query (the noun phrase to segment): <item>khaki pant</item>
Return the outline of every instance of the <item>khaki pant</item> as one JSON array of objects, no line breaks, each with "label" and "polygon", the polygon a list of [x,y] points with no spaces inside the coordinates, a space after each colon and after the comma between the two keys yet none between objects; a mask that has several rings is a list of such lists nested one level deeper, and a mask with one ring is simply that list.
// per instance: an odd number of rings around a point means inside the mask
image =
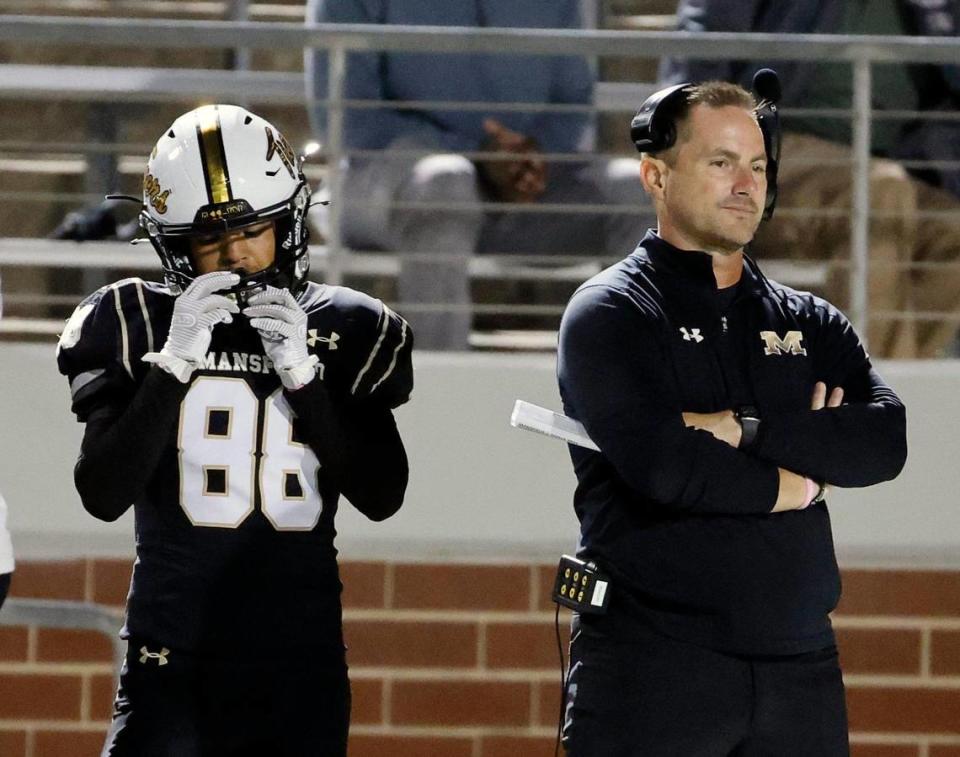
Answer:
[{"label": "khaki pant", "polygon": [[[632,252],[653,217],[639,178],[639,162],[628,157],[580,163],[556,162],[548,166],[548,189],[538,202],[559,204],[626,205],[637,207],[637,213],[503,213],[485,207],[491,200],[481,185],[475,165],[462,155],[442,153],[413,158],[387,150],[382,158],[354,162],[345,175],[341,232],[344,243],[355,249],[396,250],[399,258],[398,307],[411,324],[418,349],[466,350],[473,320],[468,262],[474,254],[599,255],[622,257]],[[422,203],[454,203],[460,207],[393,208],[393,202]],[[390,144],[392,149],[424,148],[423,144],[402,136]],[[319,213],[321,229],[329,222]]]},{"label": "khaki pant", "polygon": [[[912,178],[897,162],[874,158],[870,164],[870,196],[868,305],[871,316],[866,337],[872,355],[889,358],[928,358],[942,356],[954,339],[958,322],[932,313],[955,315],[960,305],[960,199]],[[841,308],[849,307],[848,266],[850,259],[850,219],[852,191],[851,148],[807,135],[784,133],[780,170],[778,208],[773,220],[762,225],[753,246],[760,259],[824,260],[831,263],[826,289],[819,293]],[[926,211],[953,212],[953,216],[924,216]],[[922,317],[909,318],[911,311]],[[810,213],[819,210],[830,214]]]}]

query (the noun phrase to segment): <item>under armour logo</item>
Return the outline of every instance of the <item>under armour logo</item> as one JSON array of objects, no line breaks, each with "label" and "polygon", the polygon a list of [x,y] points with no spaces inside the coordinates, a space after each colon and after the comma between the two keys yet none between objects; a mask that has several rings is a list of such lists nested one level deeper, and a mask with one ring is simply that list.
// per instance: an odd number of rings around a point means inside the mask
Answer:
[{"label": "under armour logo", "polygon": [[148,659],[156,659],[159,667],[168,664],[167,657],[171,651],[164,646],[159,652],[150,652],[145,645],[140,648],[141,655],[138,661],[142,664],[146,664]]},{"label": "under armour logo", "polygon": [[308,332],[309,336],[307,340],[308,346],[313,347],[319,342],[327,343],[331,351],[338,349],[337,343],[341,336],[336,332],[331,332],[330,337],[320,337],[317,329],[310,329]]},{"label": "under armour logo", "polygon": [[685,341],[693,341],[698,343],[704,340],[704,338],[700,332],[700,328],[693,328],[688,330],[686,327],[680,327],[680,331]]},{"label": "under armour logo", "polygon": [[761,331],[760,336],[764,344],[764,355],[773,355],[789,354],[798,355],[807,355],[807,351],[802,345],[803,335],[801,331],[788,331],[782,339],[774,331]]}]

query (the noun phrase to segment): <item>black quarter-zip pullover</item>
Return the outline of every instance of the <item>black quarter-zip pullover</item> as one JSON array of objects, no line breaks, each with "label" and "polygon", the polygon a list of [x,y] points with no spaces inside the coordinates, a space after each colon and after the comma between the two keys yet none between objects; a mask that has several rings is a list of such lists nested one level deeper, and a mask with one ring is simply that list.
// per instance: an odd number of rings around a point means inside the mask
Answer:
[{"label": "black quarter-zip pullover", "polygon": [[[738,655],[783,655],[815,650],[834,643],[828,615],[839,599],[840,584],[826,504],[784,513],[770,513],[778,496],[778,466],[840,487],[865,486],[896,477],[906,460],[905,409],[896,394],[880,379],[847,319],[824,299],[771,282],[747,259],[735,292],[718,292],[709,254],[676,249],[650,231],[633,254],[583,284],[571,298],[561,325],[557,372],[565,413],[581,421],[602,452],[570,447],[578,485],[573,502],[581,525],[580,553],[610,573],[614,582],[610,615],[586,622],[627,634],[633,622],[644,622],[670,636]],[[682,412],[708,413],[754,405],[763,417],[758,437],[748,453],[683,424]],[[809,409],[815,382],[844,387],[845,405],[816,411]]]}]

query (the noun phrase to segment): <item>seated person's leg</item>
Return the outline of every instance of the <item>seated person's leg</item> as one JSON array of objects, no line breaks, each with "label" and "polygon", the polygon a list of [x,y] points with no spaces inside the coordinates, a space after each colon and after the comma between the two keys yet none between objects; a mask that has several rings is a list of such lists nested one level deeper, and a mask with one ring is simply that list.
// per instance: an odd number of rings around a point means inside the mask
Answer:
[{"label": "seated person's leg", "polygon": [[[774,218],[762,224],[750,249],[762,264],[765,259],[820,260],[838,263],[829,269],[827,284],[813,290],[849,313],[850,214],[852,202],[851,154],[849,147],[811,136],[785,132],[779,180],[779,200]],[[871,164],[871,208],[878,215],[870,224],[870,282],[868,296],[871,312],[900,312],[910,301],[909,281],[898,265],[909,260],[916,244],[912,229],[916,199],[908,179],[894,162],[873,160]],[[867,336],[872,354],[881,357],[913,357],[916,352],[910,322],[901,319],[871,319]]]},{"label": "seated person's leg", "polygon": [[[417,347],[428,349],[466,349],[471,323],[468,262],[475,249],[480,226],[483,221],[475,168],[469,160],[454,154],[440,154],[423,157],[391,155],[389,148],[381,157],[354,162],[345,173],[341,215],[342,243],[356,250],[389,250],[399,252],[398,298],[402,313],[412,324]],[[393,207],[392,203],[461,204],[460,208],[438,207],[419,209]],[[390,149],[405,150],[424,149],[420,145],[401,139],[393,142]]]},{"label": "seated person's leg", "polygon": [[[829,250],[826,239],[842,232],[844,222],[836,222],[823,212],[844,201],[849,208],[850,181],[849,172],[849,153],[844,147],[817,138],[785,131],[783,137],[783,153],[779,170],[779,190],[777,207],[773,218],[762,222],[749,249],[762,266],[764,259],[827,260],[846,254],[847,239],[842,240],[842,249]],[[817,291],[834,302],[829,292]],[[838,297],[841,292],[833,292],[834,297]]]},{"label": "seated person's leg", "polygon": [[641,185],[639,171],[640,161],[630,158],[615,158],[592,165],[595,182],[599,191],[598,201],[608,205],[626,205],[634,208],[633,212],[603,214],[605,252],[611,255],[625,255],[631,253],[648,228],[656,229],[657,223],[653,206]]},{"label": "seated person's leg", "polygon": [[[479,245],[481,252],[538,255],[600,255],[622,257],[631,253],[653,219],[652,208],[639,179],[639,160],[623,159],[601,159],[582,163],[554,162],[547,167],[547,189],[537,203],[571,205],[571,212],[507,212],[492,214],[491,221],[484,226]],[[633,210],[626,212],[578,212],[577,205],[608,205],[629,206]]]},{"label": "seated person's leg", "polygon": [[[392,250],[391,222],[395,210],[390,206],[397,198],[397,194],[412,170],[414,159],[391,155],[387,150],[382,157],[352,160],[343,177],[343,197],[339,209],[341,224],[341,242],[353,250]],[[318,215],[322,231],[328,236],[329,209],[322,209]]]},{"label": "seated person's leg", "polygon": [[[916,262],[939,264],[933,267],[918,268],[912,272],[913,307],[919,312],[940,312],[954,316],[960,309],[960,199],[948,192],[914,180],[917,185],[918,206],[922,211],[949,212],[953,215],[917,219],[917,251],[915,257]],[[955,320],[944,319],[918,320],[916,328],[919,357],[948,357],[960,324]]]},{"label": "seated person's leg", "polygon": [[402,202],[461,205],[457,207],[396,210],[391,220],[392,248],[399,251],[401,267],[398,282],[398,296],[401,310],[412,326],[417,346],[426,349],[467,349],[471,325],[469,261],[476,248],[483,217],[475,167],[469,160],[453,153],[425,157],[417,162],[398,191],[397,199]]},{"label": "seated person's leg", "polygon": [[882,357],[908,359],[919,357],[915,321],[897,317],[914,308],[910,273],[907,267],[916,253],[917,237],[917,201],[916,184],[899,164],[885,160],[872,160],[870,175],[870,190],[871,200],[868,307],[872,315],[868,331],[869,337],[868,345],[872,353]]}]

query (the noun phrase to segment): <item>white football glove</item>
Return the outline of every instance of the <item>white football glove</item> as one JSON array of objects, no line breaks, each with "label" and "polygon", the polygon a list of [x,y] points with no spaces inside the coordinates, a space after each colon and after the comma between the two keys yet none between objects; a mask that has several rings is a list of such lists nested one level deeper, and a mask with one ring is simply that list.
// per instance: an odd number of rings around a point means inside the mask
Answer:
[{"label": "white football glove", "polygon": [[250,297],[242,313],[260,334],[264,348],[285,388],[292,391],[298,389],[312,381],[316,374],[319,358],[307,352],[307,315],[299,305],[293,295],[286,289],[268,286],[264,291]]},{"label": "white football glove", "polygon": [[232,322],[232,315],[240,312],[237,304],[226,296],[214,293],[227,289],[239,283],[241,276],[228,271],[218,271],[199,276],[177,297],[166,342],[161,351],[144,354],[142,359],[146,362],[156,364],[183,383],[187,383],[191,375],[205,357],[211,341],[213,328],[218,324]]}]

